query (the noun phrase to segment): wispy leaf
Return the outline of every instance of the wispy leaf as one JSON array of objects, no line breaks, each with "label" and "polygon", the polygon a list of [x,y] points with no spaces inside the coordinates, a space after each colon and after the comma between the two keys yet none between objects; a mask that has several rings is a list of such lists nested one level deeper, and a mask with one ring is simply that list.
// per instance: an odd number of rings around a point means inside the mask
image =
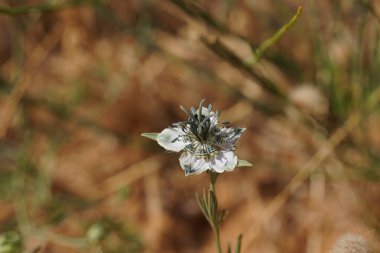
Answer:
[{"label": "wispy leaf", "polygon": [[246,167],[253,166],[251,163],[245,160],[243,160],[239,159],[237,165],[237,167]]},{"label": "wispy leaf", "polygon": [[227,253],[232,253],[231,248],[231,246],[229,242],[228,244]]},{"label": "wispy leaf", "polygon": [[238,237],[236,246],[235,251],[235,253],[240,253],[241,249],[243,235],[241,233]]},{"label": "wispy leaf", "polygon": [[155,141],[157,141],[157,139],[158,133],[142,133],[141,136],[151,139]]}]

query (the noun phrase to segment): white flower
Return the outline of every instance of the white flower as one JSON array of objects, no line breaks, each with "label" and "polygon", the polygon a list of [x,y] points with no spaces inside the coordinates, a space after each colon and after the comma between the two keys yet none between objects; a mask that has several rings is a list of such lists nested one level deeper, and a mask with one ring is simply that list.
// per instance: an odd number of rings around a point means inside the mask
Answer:
[{"label": "white flower", "polygon": [[156,136],[157,143],[169,151],[183,152],[179,160],[181,166],[185,172],[185,175],[198,174],[209,170],[213,172],[220,173],[227,171],[232,171],[238,164],[238,159],[234,152],[236,148],[236,143],[245,129],[236,127],[227,127],[229,123],[218,123],[219,112],[213,113],[211,104],[207,108],[202,106],[203,99],[198,109],[191,108],[190,112],[181,107],[189,116],[187,121],[172,124],[172,126],[165,129]]}]

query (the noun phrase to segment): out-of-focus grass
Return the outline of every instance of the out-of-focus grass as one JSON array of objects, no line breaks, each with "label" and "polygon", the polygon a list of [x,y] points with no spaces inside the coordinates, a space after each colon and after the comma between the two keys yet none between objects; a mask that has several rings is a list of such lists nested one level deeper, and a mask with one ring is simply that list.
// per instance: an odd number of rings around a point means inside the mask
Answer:
[{"label": "out-of-focus grass", "polygon": [[[379,23],[372,8],[360,1],[354,1],[352,4],[356,11],[356,19],[352,26],[345,25],[345,20],[347,16],[340,3],[333,4],[331,12],[334,17],[333,23],[323,29],[324,33],[317,34],[314,38],[316,64],[318,68],[319,73],[316,77],[316,83],[322,87],[328,96],[330,107],[329,122],[328,129],[334,129],[352,113],[359,110],[366,116],[363,119],[363,126],[356,129],[354,134],[344,146],[364,151],[363,155],[369,159],[369,164],[376,165],[378,159],[372,155],[370,142],[364,143],[357,138],[357,135],[367,135],[365,123],[367,119],[372,114],[378,114],[378,100],[375,106],[368,111],[364,108],[369,98],[374,92],[378,91],[379,85],[379,72],[373,70],[379,68]],[[362,174],[372,175],[371,179],[378,178],[379,172],[376,166],[369,166],[357,171],[370,170]],[[314,2],[313,13],[316,29],[322,26],[316,4]],[[335,43],[342,43],[341,48]],[[342,158],[342,162],[350,159]],[[340,151],[336,154],[341,155]]]}]

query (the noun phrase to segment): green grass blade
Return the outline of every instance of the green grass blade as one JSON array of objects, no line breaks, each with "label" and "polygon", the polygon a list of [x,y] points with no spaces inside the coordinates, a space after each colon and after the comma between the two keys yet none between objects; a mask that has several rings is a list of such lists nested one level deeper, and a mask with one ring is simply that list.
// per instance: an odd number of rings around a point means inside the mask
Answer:
[{"label": "green grass blade", "polygon": [[241,234],[240,234],[237,239],[237,245],[236,243],[235,253],[240,253],[241,249],[243,235]]}]

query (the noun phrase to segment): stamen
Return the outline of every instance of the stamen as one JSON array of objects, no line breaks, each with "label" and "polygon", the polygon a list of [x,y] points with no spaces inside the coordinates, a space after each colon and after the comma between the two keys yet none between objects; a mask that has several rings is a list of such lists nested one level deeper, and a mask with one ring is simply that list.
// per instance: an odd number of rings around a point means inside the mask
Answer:
[{"label": "stamen", "polygon": [[214,117],[212,121],[213,122],[209,122],[211,123],[210,126],[217,122],[218,118],[217,120],[217,117]]},{"label": "stamen", "polygon": [[180,109],[184,112],[190,117],[191,117],[191,114],[185,109],[187,108],[185,108],[181,105],[180,104]]},{"label": "stamen", "polygon": [[211,115],[209,115],[203,119],[201,123],[200,121],[200,126],[202,126],[207,120],[211,118]]},{"label": "stamen", "polygon": [[191,107],[191,113],[193,118],[196,113],[196,111],[194,107]]},{"label": "stamen", "polygon": [[197,133],[200,137],[202,134],[202,126],[200,125],[198,125],[197,129]]},{"label": "stamen", "polygon": [[203,104],[205,101],[205,99],[202,99],[199,105],[198,112],[198,118],[200,121],[202,114],[202,108]]}]

